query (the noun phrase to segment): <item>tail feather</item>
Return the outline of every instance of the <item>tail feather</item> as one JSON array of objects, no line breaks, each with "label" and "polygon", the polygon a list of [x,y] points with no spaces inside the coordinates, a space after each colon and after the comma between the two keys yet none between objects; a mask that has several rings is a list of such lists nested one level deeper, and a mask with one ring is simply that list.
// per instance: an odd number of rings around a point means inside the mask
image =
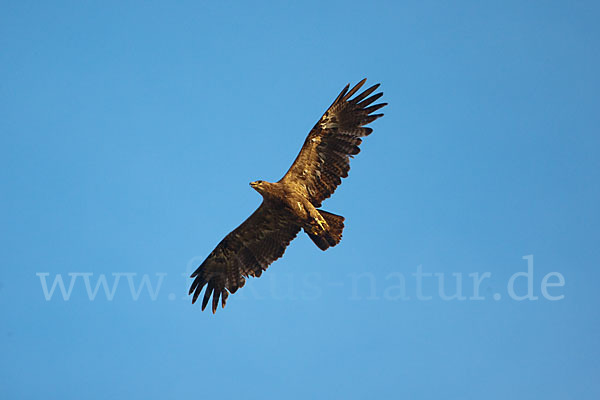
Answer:
[{"label": "tail feather", "polygon": [[321,250],[325,250],[338,244],[341,240],[344,227],[344,217],[321,210],[318,210],[321,215],[325,220],[328,226],[327,230],[319,234],[315,234],[308,232],[307,233],[311,239]]}]

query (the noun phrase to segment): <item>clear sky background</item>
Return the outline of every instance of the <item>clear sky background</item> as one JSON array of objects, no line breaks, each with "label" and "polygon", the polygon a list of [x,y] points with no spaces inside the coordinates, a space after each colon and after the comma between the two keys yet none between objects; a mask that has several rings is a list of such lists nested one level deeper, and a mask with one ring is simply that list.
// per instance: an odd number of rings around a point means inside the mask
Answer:
[{"label": "clear sky background", "polygon": [[[328,2],[59,2],[1,1],[0,6],[0,236],[0,397],[7,399],[336,398],[473,399],[600,399],[599,226],[600,6],[594,1]],[[189,303],[187,276],[223,238],[260,204],[260,196],[247,185],[252,179],[278,180],[293,161],[308,131],[345,84],[365,78],[382,84],[388,106],[352,164],[350,175],[323,208],[347,217],[343,242],[323,254],[303,233],[260,279],[251,279],[215,316]],[[532,300],[514,300],[508,293],[511,275],[528,270],[528,256],[533,255]],[[421,289],[414,274],[420,266],[422,273],[440,273],[448,296],[457,291],[455,274],[461,274],[464,300],[444,300],[437,276],[424,278]],[[120,277],[111,301],[101,288],[92,301],[85,290],[86,276],[93,289],[102,275],[111,286]],[[74,276],[72,293],[64,301],[58,286],[47,301],[41,280],[50,286],[59,273],[67,287]],[[552,301],[541,293],[542,279],[550,272],[560,272],[565,285],[547,288]],[[138,290],[145,273],[156,291],[154,300],[145,286],[135,301],[128,282]],[[488,274],[475,301],[469,273]],[[515,279],[515,295],[527,293],[527,278]],[[546,282],[560,283],[558,274]]]}]

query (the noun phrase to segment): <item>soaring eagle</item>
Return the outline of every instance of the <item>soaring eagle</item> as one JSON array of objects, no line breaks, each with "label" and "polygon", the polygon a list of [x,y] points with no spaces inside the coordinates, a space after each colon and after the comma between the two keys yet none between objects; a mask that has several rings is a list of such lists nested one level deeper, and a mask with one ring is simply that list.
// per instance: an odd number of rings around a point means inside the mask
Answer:
[{"label": "soaring eagle", "polygon": [[332,195],[343,178],[348,176],[350,158],[360,152],[361,138],[372,134],[372,128],[364,127],[384,114],[372,114],[388,103],[372,104],[382,96],[382,92],[371,95],[380,85],[374,85],[351,99],[365,83],[364,79],[350,90],[348,84],[342,91],[308,134],[300,152],[287,173],[278,182],[256,181],[249,185],[263,196],[263,201],[256,211],[223,239],[191,276],[194,280],[188,294],[193,294],[192,303],[196,301],[205,285],[207,286],[202,303],[202,311],[206,307],[212,294],[212,312],[216,312],[220,300],[223,308],[230,293],[234,293],[245,284],[247,276],[259,277],[268,266],[283,255],[287,247],[302,228],[322,251],[336,245],[341,241],[345,218],[319,209],[323,201]]}]

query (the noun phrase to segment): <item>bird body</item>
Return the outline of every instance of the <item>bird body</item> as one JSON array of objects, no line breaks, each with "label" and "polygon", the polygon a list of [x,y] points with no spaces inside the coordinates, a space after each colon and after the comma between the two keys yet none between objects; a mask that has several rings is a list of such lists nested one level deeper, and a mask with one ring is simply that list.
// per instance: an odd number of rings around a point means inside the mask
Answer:
[{"label": "bird body", "polygon": [[234,293],[245,284],[246,276],[259,277],[271,263],[282,256],[290,243],[302,229],[321,250],[337,245],[341,239],[344,226],[344,217],[320,209],[322,202],[331,196],[343,178],[348,176],[350,158],[359,153],[362,138],[372,133],[372,129],[365,126],[384,114],[371,114],[388,104],[384,103],[370,105],[384,94],[372,94],[380,85],[374,85],[352,98],[367,80],[363,80],[349,90],[349,84],[341,92],[310,132],[292,166],[278,182],[256,181],[249,184],[262,195],[263,201],[257,210],[237,228],[225,237],[191,276],[194,280],[189,291],[193,295],[192,302],[196,301],[203,288],[207,286],[202,303],[202,311],[206,307],[212,294],[212,311],[215,312],[220,300],[223,308],[230,293]]},{"label": "bird body", "polygon": [[334,246],[341,240],[341,232],[333,232],[327,220],[333,222],[334,219],[340,222],[334,226],[342,225],[342,230],[344,218],[340,216],[336,216],[323,210],[318,210],[303,194],[298,185],[287,185],[281,182],[274,183],[263,181],[257,181],[249,184],[262,195],[267,207],[280,209],[283,213],[287,213],[286,219],[296,222],[294,223],[303,229],[321,250],[325,250],[329,247]]}]

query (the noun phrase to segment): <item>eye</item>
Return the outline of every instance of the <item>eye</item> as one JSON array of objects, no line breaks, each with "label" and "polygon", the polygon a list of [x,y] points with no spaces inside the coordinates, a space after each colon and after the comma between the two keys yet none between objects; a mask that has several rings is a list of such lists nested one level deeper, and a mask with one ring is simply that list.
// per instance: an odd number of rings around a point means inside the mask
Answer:
[{"label": "eye", "polygon": [[262,184],[263,182],[264,181],[260,180],[256,182],[259,184]]}]

